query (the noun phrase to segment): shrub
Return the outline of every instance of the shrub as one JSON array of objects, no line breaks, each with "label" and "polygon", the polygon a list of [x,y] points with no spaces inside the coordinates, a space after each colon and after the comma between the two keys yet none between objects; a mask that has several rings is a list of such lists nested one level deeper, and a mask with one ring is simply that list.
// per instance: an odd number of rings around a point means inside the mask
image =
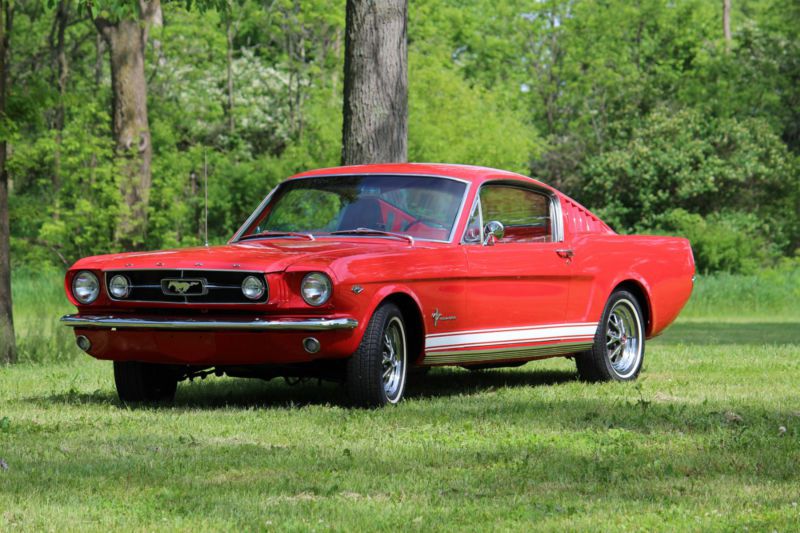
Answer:
[{"label": "shrub", "polygon": [[713,213],[705,218],[697,214],[690,213],[683,209],[675,209],[660,217],[656,223],[658,230],[665,233],[678,235],[688,238],[691,243],[698,271],[703,273],[716,272],[740,273],[747,274],[753,273],[762,267],[773,263],[779,255],[779,251],[766,235],[764,227],[755,215],[738,212],[729,212]]}]

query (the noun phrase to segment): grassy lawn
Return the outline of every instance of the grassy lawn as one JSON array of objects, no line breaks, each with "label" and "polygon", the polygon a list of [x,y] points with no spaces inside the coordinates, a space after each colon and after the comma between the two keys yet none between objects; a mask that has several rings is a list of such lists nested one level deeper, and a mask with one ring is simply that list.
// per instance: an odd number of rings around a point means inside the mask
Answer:
[{"label": "grassy lawn", "polygon": [[[409,399],[400,406],[373,412],[343,408],[344,394],[336,385],[311,383],[290,388],[281,381],[263,382],[213,378],[180,385],[175,406],[131,409],[119,405],[113,390],[110,364],[83,357],[54,325],[45,333],[34,316],[55,315],[68,306],[19,284],[15,286],[26,350],[22,364],[0,369],[0,457],[7,468],[0,465],[0,530],[272,530],[521,530],[525,529],[632,530],[797,530],[800,516],[800,310],[781,300],[756,306],[741,300],[716,317],[704,311],[707,298],[742,281],[735,279],[710,294],[702,284],[684,319],[648,346],[644,373],[636,384],[587,385],[576,381],[572,361],[561,359],[534,362],[520,368],[474,374],[460,369],[437,370],[411,385]],[[793,296],[797,274],[791,274],[783,295]]]}]

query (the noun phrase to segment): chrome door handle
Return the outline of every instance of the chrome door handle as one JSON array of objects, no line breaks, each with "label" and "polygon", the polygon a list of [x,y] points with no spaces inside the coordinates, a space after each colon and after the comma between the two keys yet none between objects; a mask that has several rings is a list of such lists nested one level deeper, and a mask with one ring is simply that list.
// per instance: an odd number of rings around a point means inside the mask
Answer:
[{"label": "chrome door handle", "polygon": [[560,257],[567,259],[572,258],[574,255],[574,251],[571,249],[557,249],[556,252]]}]

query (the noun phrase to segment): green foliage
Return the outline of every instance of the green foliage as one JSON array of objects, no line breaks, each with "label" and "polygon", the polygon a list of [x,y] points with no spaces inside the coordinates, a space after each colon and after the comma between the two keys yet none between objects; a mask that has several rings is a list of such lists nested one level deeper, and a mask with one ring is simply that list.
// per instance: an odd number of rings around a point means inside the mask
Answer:
[{"label": "green foliage", "polygon": [[497,95],[478,86],[471,87],[454,69],[444,68],[423,56],[410,54],[409,78],[414,82],[410,87],[409,136],[409,157],[410,161],[454,162],[487,166],[515,171],[524,172],[530,157],[535,157],[540,149],[535,128],[506,106]]},{"label": "green foliage", "polygon": [[755,272],[765,265],[773,263],[780,255],[769,238],[768,225],[761,222],[755,215],[737,212],[723,212],[713,213],[705,218],[698,214],[688,212],[680,208],[668,212],[659,218],[658,228],[667,234],[678,235],[688,238],[691,242],[697,270],[702,273],[715,272],[744,273],[750,274]]},{"label": "green foliage", "polygon": [[[34,263],[41,258],[41,251],[30,245],[39,244],[51,252],[50,261],[57,262],[59,257],[74,258],[93,253],[113,250],[114,232],[122,203],[119,193],[113,153],[113,143],[107,131],[108,115],[96,102],[91,101],[75,108],[62,133],[62,142],[57,146],[54,132],[31,140],[30,144],[23,142],[16,144],[14,157],[9,160],[9,172],[17,178],[10,208],[15,230],[13,236],[17,241],[13,258],[15,264]],[[60,186],[56,192],[52,187],[54,155],[57,150],[60,155]],[[30,194],[18,194],[24,190]],[[38,197],[39,201],[28,202]]]},{"label": "green foliage", "polygon": [[[478,164],[529,173],[560,188],[599,213],[620,231],[674,232],[691,237],[701,269],[746,272],[774,262],[777,255],[792,255],[800,244],[800,10],[793,0],[745,0],[733,2],[733,42],[729,48],[722,42],[720,4],[703,0],[595,0],[532,2],[524,0],[423,0],[409,7],[409,159]],[[146,246],[153,249],[202,243],[204,175],[209,175],[209,240],[224,243],[276,182],[297,171],[338,164],[340,156],[345,1],[162,0],[164,26],[151,28],[146,60],[149,116],[154,154]],[[115,226],[125,206],[117,190],[110,127],[111,99],[107,55],[97,60],[97,31],[86,10],[110,20],[139,16],[138,0],[69,1],[69,23],[66,31],[67,85],[64,95],[59,93],[54,19],[57,1],[15,2],[8,115],[0,122],[0,135],[10,141],[12,256],[14,265],[67,264],[84,255],[116,251]],[[228,33],[232,44],[233,107],[228,102]],[[64,111],[63,133],[56,128],[61,107]]]},{"label": "green foliage", "polygon": [[[596,210],[608,223],[622,231],[641,231],[650,228],[663,228],[691,238],[703,268],[717,270],[749,271],[774,257],[774,250],[789,253],[800,236],[796,217],[786,216],[796,208],[800,192],[796,161],[764,121],[757,119],[712,119],[695,110],[673,111],[659,107],[648,115],[623,143],[587,160],[583,168],[586,181],[580,195],[590,205],[603,206]],[[741,261],[731,259],[731,254],[741,256]]]}]

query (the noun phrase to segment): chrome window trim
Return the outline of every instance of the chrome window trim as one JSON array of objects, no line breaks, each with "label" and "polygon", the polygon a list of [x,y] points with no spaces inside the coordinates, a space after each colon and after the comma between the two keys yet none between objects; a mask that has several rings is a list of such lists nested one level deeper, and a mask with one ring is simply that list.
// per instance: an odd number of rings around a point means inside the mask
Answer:
[{"label": "chrome window trim", "polygon": [[557,194],[550,192],[549,196],[551,202],[552,212],[551,221],[553,233],[553,242],[564,242],[564,232],[563,215],[560,198]]},{"label": "chrome window trim", "polygon": [[[482,211],[482,207],[480,203],[480,188],[477,194],[476,194],[471,208],[470,209],[460,244],[467,245],[481,245],[484,241],[484,233]],[[478,214],[479,226],[480,240],[472,242],[466,240],[466,234],[469,229],[469,220],[473,213],[477,208]]]},{"label": "chrome window trim", "polygon": [[[480,197],[482,189],[488,185],[497,185],[526,190],[543,195],[549,200],[551,219],[551,235],[553,243],[564,242],[563,215],[559,195],[553,191],[534,185],[507,180],[499,179],[497,180],[489,180],[482,183],[475,196],[472,207],[470,210],[470,217],[477,202],[480,220],[480,230],[481,240],[478,242],[469,242],[465,240],[467,229],[468,231],[468,219],[461,239],[460,244],[467,245],[476,245],[484,242],[484,225],[482,209],[480,202]],[[521,244],[544,244],[532,242],[533,243],[518,243]]]},{"label": "chrome window trim", "polygon": [[[364,173],[355,172],[345,173],[323,174],[286,179],[273,189],[250,216],[245,223],[228,243],[233,244],[240,242],[242,234],[255,220],[278,189],[285,184],[298,180],[318,178],[355,177],[422,177],[446,179],[466,184],[466,186],[448,238],[447,240],[429,239],[414,237],[414,241],[427,242],[452,243],[458,226],[462,216],[465,204],[472,186],[472,181],[451,176],[423,173]],[[340,238],[343,236],[331,235],[314,235],[315,238]],[[360,236],[354,235],[346,235],[347,238]]]},{"label": "chrome window trim", "polygon": [[238,242],[242,234],[256,219],[258,214],[264,209],[281,184],[278,184],[269,192],[240,228],[235,232],[233,237],[228,242],[228,244],[232,244]]}]

